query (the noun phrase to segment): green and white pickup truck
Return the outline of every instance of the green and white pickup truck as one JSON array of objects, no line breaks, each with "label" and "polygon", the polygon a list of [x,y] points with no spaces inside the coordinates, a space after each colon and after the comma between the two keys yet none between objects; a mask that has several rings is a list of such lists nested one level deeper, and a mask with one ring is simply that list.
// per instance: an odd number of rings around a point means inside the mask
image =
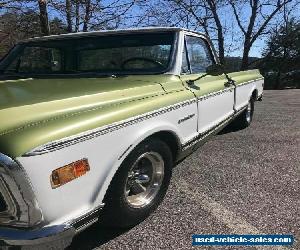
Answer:
[{"label": "green and white pickup truck", "polygon": [[0,245],[22,245],[31,249],[54,244],[59,248],[67,247],[74,235],[100,219],[103,223],[118,227],[130,227],[144,220],[161,202],[167,190],[173,166],[233,120],[243,129],[251,123],[255,101],[262,98],[263,90],[263,77],[255,70],[225,74],[220,66],[211,42],[203,34],[178,28],[146,28],[139,29],[80,33],[29,39],[16,45],[0,63]]}]

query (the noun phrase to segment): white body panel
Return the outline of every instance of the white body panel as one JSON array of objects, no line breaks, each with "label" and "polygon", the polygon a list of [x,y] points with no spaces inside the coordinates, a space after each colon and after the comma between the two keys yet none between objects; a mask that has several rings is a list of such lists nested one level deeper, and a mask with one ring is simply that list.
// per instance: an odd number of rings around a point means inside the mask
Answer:
[{"label": "white body panel", "polygon": [[241,85],[238,85],[236,89],[236,101],[235,108],[238,110],[246,105],[250,99],[253,92],[256,91],[257,91],[257,96],[261,96],[263,92],[263,79],[260,80],[252,81],[251,81]]},{"label": "white body panel", "polygon": [[224,92],[222,89],[221,94],[216,94],[213,96],[208,98],[202,97],[198,103],[199,116],[198,121],[198,129],[200,133],[202,133],[224,120],[234,113],[233,109],[234,101],[234,92],[233,88],[229,91]]},{"label": "white body panel", "polygon": [[258,92],[258,96],[262,96],[263,94],[264,83],[264,79],[260,79],[260,80],[255,81],[255,85]]}]

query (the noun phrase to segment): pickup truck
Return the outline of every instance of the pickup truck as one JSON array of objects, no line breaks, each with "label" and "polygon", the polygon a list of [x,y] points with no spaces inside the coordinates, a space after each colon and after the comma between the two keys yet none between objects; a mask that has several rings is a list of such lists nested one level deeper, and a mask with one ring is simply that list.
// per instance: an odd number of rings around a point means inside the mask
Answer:
[{"label": "pickup truck", "polygon": [[0,63],[0,245],[5,246],[20,246],[40,249],[49,246],[61,249],[69,245],[75,235],[97,221],[113,227],[131,227],[145,219],[161,203],[169,184],[173,166],[231,122],[240,128],[248,127],[252,120],[255,101],[262,98],[264,81],[258,70],[226,73],[220,65],[211,41],[204,34],[179,28],[144,28],[138,29],[79,33],[58,35],[30,39],[17,44]]}]

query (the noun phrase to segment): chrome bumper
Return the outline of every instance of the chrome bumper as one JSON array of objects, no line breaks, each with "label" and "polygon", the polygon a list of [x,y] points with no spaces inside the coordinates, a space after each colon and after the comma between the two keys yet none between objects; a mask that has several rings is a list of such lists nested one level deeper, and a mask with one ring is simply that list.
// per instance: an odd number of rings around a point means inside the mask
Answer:
[{"label": "chrome bumper", "polygon": [[71,244],[72,239],[76,232],[75,228],[71,226],[65,225],[54,226],[46,227],[34,230],[17,229],[5,228],[0,228],[0,249],[9,249],[10,246],[21,246],[21,249],[63,249]]},{"label": "chrome bumper", "polygon": [[8,250],[10,246],[19,246],[24,250],[28,249],[29,250],[35,249],[39,250],[46,249],[63,249],[70,245],[75,234],[85,229],[91,225],[98,221],[99,214],[104,205],[103,203],[98,207],[90,211],[76,219],[61,225],[50,226],[46,226],[41,228],[33,229],[18,229],[6,228],[0,227],[0,249],[5,249],[6,246]]}]

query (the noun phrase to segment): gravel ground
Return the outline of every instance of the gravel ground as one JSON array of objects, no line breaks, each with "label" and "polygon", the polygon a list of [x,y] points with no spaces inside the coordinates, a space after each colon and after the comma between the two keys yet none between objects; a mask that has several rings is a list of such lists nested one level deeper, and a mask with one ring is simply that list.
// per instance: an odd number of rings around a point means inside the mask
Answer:
[{"label": "gravel ground", "polygon": [[225,130],[213,138],[177,166],[174,170],[170,186],[164,201],[156,211],[142,223],[128,231],[119,231],[104,228],[98,225],[93,226],[80,234],[74,239],[70,249],[194,249],[289,249],[282,247],[267,247],[263,248],[243,247],[191,247],[191,234],[245,234],[250,233],[293,234],[296,239],[293,249],[300,249],[300,242],[296,242],[300,237],[300,90],[284,90],[282,91],[265,91],[264,100],[256,103],[254,119],[250,127],[244,130],[236,131]]}]

